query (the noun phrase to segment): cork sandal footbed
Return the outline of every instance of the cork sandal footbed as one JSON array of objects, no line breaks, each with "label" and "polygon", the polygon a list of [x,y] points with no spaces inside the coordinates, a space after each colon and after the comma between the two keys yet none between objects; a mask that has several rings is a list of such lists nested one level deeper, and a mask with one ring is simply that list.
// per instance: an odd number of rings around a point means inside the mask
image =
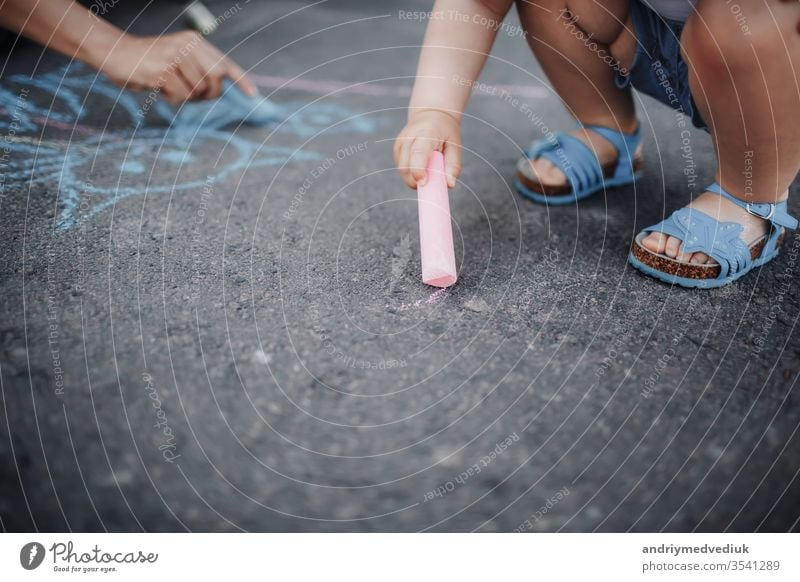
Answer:
[{"label": "cork sandal footbed", "polygon": [[[555,198],[558,197],[571,195],[572,191],[571,184],[567,183],[556,185],[550,185],[544,184],[537,180],[529,178],[521,172],[517,170],[517,177],[520,183],[526,188],[541,195]],[[608,179],[614,176],[618,164],[617,159],[601,166],[604,178]],[[633,169],[634,173],[639,172],[642,165],[642,159],[641,155],[637,155],[633,161]]]},{"label": "cork sandal footbed", "polygon": [[[720,273],[720,268],[718,264],[699,265],[682,262],[662,254],[655,253],[644,247],[641,242],[650,232],[642,232],[637,235],[631,249],[632,254],[638,261],[651,268],[666,274],[689,279],[716,279]],[[767,240],[768,235],[764,235],[749,245],[752,260],[758,259]],[[780,247],[786,233],[782,233],[778,238],[776,248]]]}]

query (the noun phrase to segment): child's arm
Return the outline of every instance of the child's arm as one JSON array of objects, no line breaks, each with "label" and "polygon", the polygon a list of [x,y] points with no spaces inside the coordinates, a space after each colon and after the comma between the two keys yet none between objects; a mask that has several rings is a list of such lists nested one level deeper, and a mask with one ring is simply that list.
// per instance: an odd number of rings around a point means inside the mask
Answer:
[{"label": "child's arm", "polygon": [[412,188],[424,182],[426,162],[430,151],[437,150],[444,153],[448,186],[453,187],[460,171],[460,121],[475,80],[483,67],[501,22],[514,0],[438,0],[432,10],[432,17],[427,27],[410,105],[407,124],[398,136],[394,148],[395,162],[405,183]]}]

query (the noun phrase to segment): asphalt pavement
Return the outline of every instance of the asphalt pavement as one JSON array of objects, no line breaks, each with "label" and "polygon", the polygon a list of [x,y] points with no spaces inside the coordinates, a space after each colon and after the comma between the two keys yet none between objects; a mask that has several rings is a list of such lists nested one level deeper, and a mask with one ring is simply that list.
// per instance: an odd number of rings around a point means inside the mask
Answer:
[{"label": "asphalt pavement", "polygon": [[[441,292],[421,284],[415,193],[403,186],[392,166],[392,139],[403,124],[425,22],[407,13],[427,9],[423,2],[255,2],[237,5],[209,1],[215,15],[231,12],[209,38],[251,71],[262,92],[289,113],[280,124],[172,134],[139,94],[132,105],[91,72],[28,43],[17,45],[1,73],[8,148],[0,201],[0,524],[4,530],[81,531],[784,531],[797,528],[800,515],[800,437],[797,255],[800,239],[790,235],[781,257],[727,289],[689,292],[648,279],[625,264],[634,234],[690,200],[690,174],[702,185],[713,177],[713,154],[707,134],[682,131],[673,112],[645,97],[636,98],[646,137],[644,175],[635,187],[607,191],[573,207],[546,208],[520,199],[513,191],[514,165],[522,147],[542,132],[572,127],[570,118],[546,81],[510,15],[463,121],[464,170],[451,199],[460,280]],[[107,16],[140,34],[182,28],[177,5],[118,3]],[[790,206],[800,212],[795,185]],[[147,115],[137,128],[137,107]]]}]

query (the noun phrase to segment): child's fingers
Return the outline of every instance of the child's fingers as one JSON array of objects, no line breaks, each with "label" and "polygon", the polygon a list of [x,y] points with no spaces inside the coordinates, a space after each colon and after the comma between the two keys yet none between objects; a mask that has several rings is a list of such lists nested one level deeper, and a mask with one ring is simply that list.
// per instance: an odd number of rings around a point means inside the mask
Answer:
[{"label": "child's fingers", "polygon": [[445,171],[447,183],[449,188],[454,188],[456,184],[456,180],[460,174],[461,168],[461,144],[454,141],[450,140],[445,143],[443,151],[445,162]]},{"label": "child's fingers", "polygon": [[408,139],[401,135],[396,138],[394,150],[395,165],[403,181],[409,186],[409,181],[407,178],[407,153]]},{"label": "child's fingers", "polygon": [[403,143],[406,141],[401,132],[395,139],[393,146],[393,156],[395,167],[399,168],[400,153]]},{"label": "child's fingers", "polygon": [[409,157],[409,171],[417,186],[424,185],[427,179],[426,170],[428,157],[431,151],[438,148],[440,142],[431,138],[421,137],[417,137],[411,145]]},{"label": "child's fingers", "polygon": [[414,189],[416,188],[416,182],[411,175],[409,168],[409,163],[410,147],[413,140],[412,138],[404,138],[400,137],[397,142],[398,146],[396,157],[396,165],[403,181],[409,188]]},{"label": "child's fingers", "polygon": [[395,166],[402,175],[405,171],[407,160],[407,151],[410,140],[402,131],[396,138],[393,147],[393,155]]}]

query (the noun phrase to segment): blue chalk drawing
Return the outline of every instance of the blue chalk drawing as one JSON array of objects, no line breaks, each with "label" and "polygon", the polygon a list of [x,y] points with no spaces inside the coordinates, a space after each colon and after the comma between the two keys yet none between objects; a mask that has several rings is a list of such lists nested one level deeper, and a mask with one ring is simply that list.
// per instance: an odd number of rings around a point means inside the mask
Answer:
[{"label": "blue chalk drawing", "polygon": [[144,173],[146,169],[143,164],[137,161],[126,161],[120,164],[119,168],[121,172],[132,173]]},{"label": "blue chalk drawing", "polygon": [[180,129],[193,130],[199,127],[219,129],[236,124],[263,126],[280,121],[287,114],[282,107],[261,96],[250,97],[245,94],[230,80],[225,80],[223,84],[222,92],[220,98],[210,101],[188,102],[175,111],[168,105],[161,101],[156,102],[155,110],[172,129]]},{"label": "blue chalk drawing", "polygon": [[[3,146],[13,155],[5,161],[5,186],[36,184],[58,186],[59,214],[56,221],[57,230],[66,231],[129,197],[201,189],[211,183],[219,183],[235,173],[255,168],[323,159],[323,153],[248,139],[234,131],[238,125],[264,125],[276,133],[306,139],[319,133],[323,135],[347,133],[366,134],[375,132],[378,120],[357,115],[348,108],[330,104],[280,103],[244,96],[235,86],[227,85],[223,97],[213,102],[187,103],[176,111],[161,101],[154,101],[150,111],[140,103],[142,96],[117,88],[100,75],[79,64],[72,64],[38,76],[12,75],[4,82],[17,88],[0,87],[0,132],[4,137]],[[92,125],[90,111],[83,103],[88,93],[93,107],[103,111],[98,124]],[[46,139],[41,136],[54,129],[69,132],[69,140]],[[220,160],[213,167],[207,162],[208,158]],[[106,100],[98,105],[97,96]]]}]

